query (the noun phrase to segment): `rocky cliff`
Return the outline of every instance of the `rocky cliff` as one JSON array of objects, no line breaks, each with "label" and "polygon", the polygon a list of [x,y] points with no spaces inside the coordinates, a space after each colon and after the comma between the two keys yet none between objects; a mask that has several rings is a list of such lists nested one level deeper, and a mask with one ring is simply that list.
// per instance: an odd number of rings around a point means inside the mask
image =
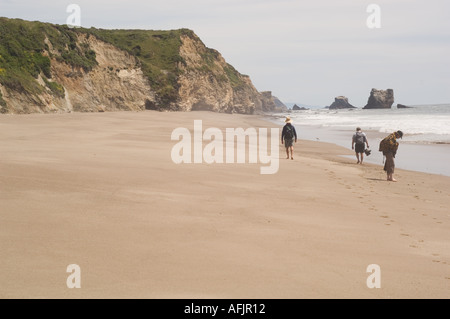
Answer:
[{"label": "rocky cliff", "polygon": [[382,109],[391,108],[394,102],[394,93],[392,89],[382,90],[380,90],[373,88],[370,93],[370,95],[367,104],[363,109]]},{"label": "rocky cliff", "polygon": [[209,48],[190,30],[185,29],[168,31],[83,29],[15,19],[0,18],[0,113],[36,113],[80,111],[85,112],[152,109],[178,111],[207,110],[221,112],[253,114],[251,113],[278,110],[271,92],[258,92],[248,76],[240,74],[234,67],[227,63],[218,51]]},{"label": "rocky cliff", "polygon": [[276,110],[274,111],[280,112],[284,112],[288,110],[288,107],[278,98],[274,96],[272,97],[276,107]]}]

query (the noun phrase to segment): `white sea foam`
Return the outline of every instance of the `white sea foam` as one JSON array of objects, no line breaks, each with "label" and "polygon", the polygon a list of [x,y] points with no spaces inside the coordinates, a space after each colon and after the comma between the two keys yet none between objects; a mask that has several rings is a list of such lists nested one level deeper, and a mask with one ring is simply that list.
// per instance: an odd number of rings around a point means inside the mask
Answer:
[{"label": "white sea foam", "polygon": [[[394,131],[401,130],[405,133],[404,142],[435,143],[450,143],[450,104],[445,105],[429,105],[417,106],[405,109],[378,109],[374,110],[352,109],[335,110],[321,109],[313,109],[305,111],[296,111],[289,113],[294,122],[298,125],[310,125],[349,130],[353,130],[358,126],[367,131],[372,130],[384,133],[389,133]],[[279,114],[284,117],[286,114]],[[280,117],[280,122],[284,119]]]}]

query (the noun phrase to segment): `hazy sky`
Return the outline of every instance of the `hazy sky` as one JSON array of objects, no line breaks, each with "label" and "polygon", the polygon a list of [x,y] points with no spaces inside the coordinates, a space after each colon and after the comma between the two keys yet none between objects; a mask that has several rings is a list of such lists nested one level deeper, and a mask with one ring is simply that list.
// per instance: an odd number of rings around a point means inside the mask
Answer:
[{"label": "hazy sky", "polygon": [[[249,75],[259,91],[271,91],[283,101],[322,106],[330,105],[338,95],[347,95],[351,104],[360,107],[365,106],[371,89],[394,89],[395,103],[407,104],[450,103],[450,0],[317,0],[313,1],[291,0],[278,1],[260,0],[184,0],[145,1],[135,0],[120,1],[110,0],[91,1],[79,0],[63,1],[0,0],[0,16],[63,24],[67,23],[67,5],[74,3],[81,7],[81,25],[85,27],[110,28],[169,29],[188,28],[194,30],[207,46],[219,50],[226,60],[242,73]],[[381,10],[381,28],[369,29],[366,21],[371,14],[366,11],[369,4],[377,4]]]}]

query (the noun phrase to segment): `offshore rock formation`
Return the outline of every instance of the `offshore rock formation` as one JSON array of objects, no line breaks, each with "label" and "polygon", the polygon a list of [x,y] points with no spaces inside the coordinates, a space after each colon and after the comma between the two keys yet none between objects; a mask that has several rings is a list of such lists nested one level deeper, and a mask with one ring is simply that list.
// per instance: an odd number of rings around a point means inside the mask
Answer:
[{"label": "offshore rock formation", "polygon": [[206,110],[220,112],[252,114],[256,112],[278,111],[281,107],[270,92],[258,92],[247,75],[241,74],[225,61],[219,52],[209,48],[189,29],[166,31],[84,29],[15,19],[0,18],[0,107],[0,113],[38,113],[79,111],[84,112],[98,112],[122,110],[138,111],[147,109],[177,111]]},{"label": "offshore rock formation", "polygon": [[348,98],[344,96],[337,96],[339,97],[335,97],[335,101],[329,106],[329,109],[339,109],[356,108],[348,102]]},{"label": "offshore rock formation", "polygon": [[298,110],[308,110],[310,109],[303,107],[299,107],[296,103],[292,108],[292,110],[295,110],[293,111]]},{"label": "offshore rock formation", "polygon": [[383,90],[379,90],[374,88],[371,91],[367,104],[363,109],[384,109],[391,108],[394,102],[394,93],[392,89]]}]

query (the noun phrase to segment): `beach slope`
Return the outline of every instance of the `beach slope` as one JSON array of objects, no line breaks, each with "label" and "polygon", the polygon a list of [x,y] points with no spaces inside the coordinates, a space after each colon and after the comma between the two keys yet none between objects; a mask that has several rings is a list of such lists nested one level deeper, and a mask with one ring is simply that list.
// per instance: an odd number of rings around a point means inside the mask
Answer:
[{"label": "beach slope", "polygon": [[[176,142],[171,140],[171,132],[178,127],[193,129],[194,120],[202,120],[203,128],[258,128],[275,126],[255,116],[220,114],[207,112],[169,113],[147,112],[86,113],[4,116],[0,118],[0,298],[429,298],[450,298],[450,225],[449,200],[450,178],[400,170],[396,172],[397,183],[387,183],[381,167],[373,165],[357,166],[354,160],[338,156],[354,154],[349,150],[330,144],[300,140],[295,146],[295,160],[287,160],[280,144],[280,165],[277,174],[260,175],[260,164],[175,164],[171,158],[171,151]],[[81,288],[68,289],[66,282],[68,277],[67,265],[78,264],[81,270]],[[379,265],[381,288],[370,289],[367,284],[368,265]],[[300,139],[303,128],[297,127]]]}]

